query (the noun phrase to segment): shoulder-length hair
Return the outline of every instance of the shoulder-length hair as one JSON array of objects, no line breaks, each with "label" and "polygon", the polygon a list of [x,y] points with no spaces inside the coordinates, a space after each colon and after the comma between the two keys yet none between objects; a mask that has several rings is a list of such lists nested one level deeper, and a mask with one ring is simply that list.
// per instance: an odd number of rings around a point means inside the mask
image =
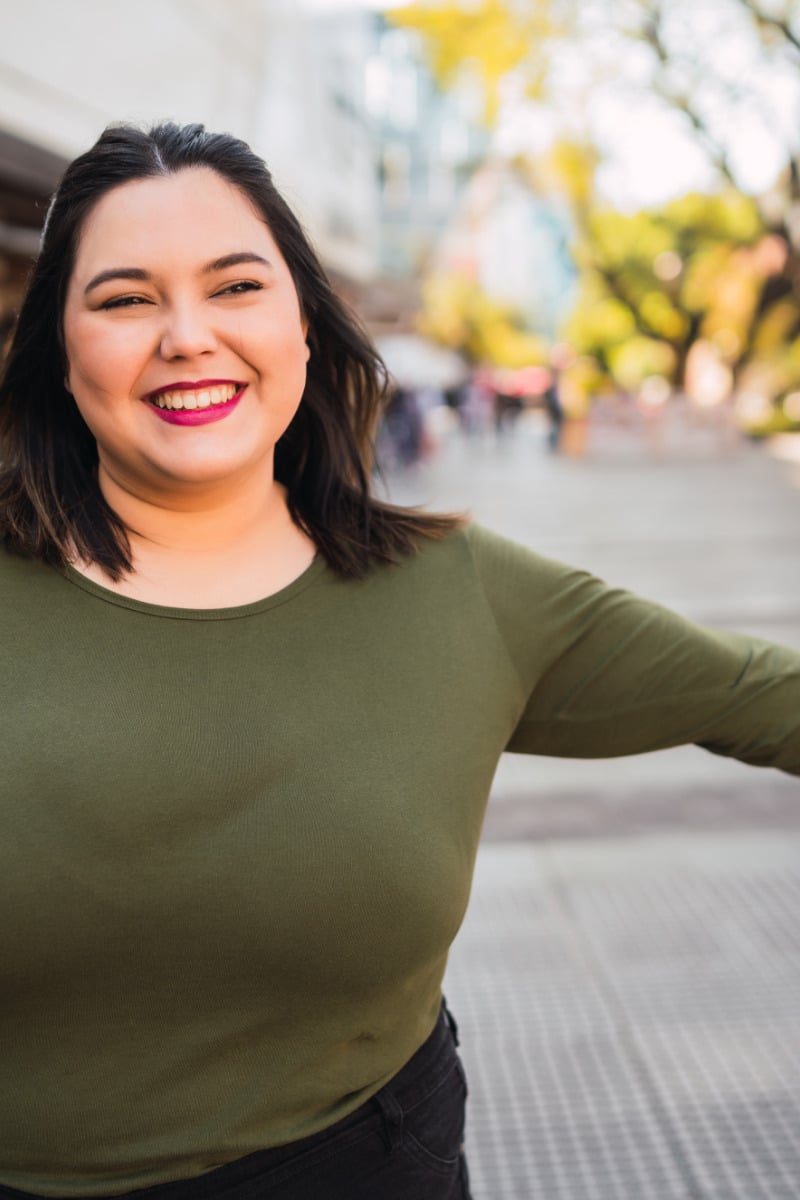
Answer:
[{"label": "shoulder-length hair", "polygon": [[461,517],[431,514],[383,503],[371,493],[372,440],[386,391],[387,372],[369,337],[335,292],[301,225],[276,188],[264,162],[245,143],[229,135],[207,132],[203,126],[163,123],[146,131],[130,125],[109,126],[90,150],[71,162],[53,198],[45,222],[41,247],[21,309],[0,385],[0,535],[9,549],[63,567],[76,557],[96,563],[115,581],[133,569],[130,543],[122,521],[105,500],[97,480],[97,446],[64,382],[67,370],[63,331],[64,304],[81,231],[90,211],[107,192],[132,180],[164,176],[198,165],[212,169],[243,192],[264,219],[290,270],[308,328],[310,355],[306,387],[297,413],[275,448],[274,477],[286,487],[291,516],[311,538],[331,568],[346,577],[362,577],[374,562],[393,562],[415,550],[423,538],[442,538],[461,523]]}]

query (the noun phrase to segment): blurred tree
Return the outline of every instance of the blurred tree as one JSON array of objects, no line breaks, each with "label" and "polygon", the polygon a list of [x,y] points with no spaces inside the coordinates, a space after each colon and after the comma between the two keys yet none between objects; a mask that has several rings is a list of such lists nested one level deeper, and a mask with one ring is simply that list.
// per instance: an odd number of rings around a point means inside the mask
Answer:
[{"label": "blurred tree", "polygon": [[[591,179],[594,156],[578,146],[561,143],[540,160],[519,160],[517,164],[536,190],[555,188],[570,199],[574,223],[574,255],[581,276],[577,302],[563,332],[582,354],[594,355],[610,378],[626,389],[636,388],[649,375],[661,375],[683,389],[692,348],[699,339],[709,342],[734,375],[754,352],[750,344],[763,281],[782,266],[782,247],[767,232],[755,201],[732,187],[713,195],[690,194],[656,209],[623,214],[596,201]],[[774,344],[763,347],[773,353]]]},{"label": "blurred tree", "polygon": [[464,76],[465,66],[480,88],[484,117],[492,122],[498,114],[504,82],[513,72],[524,81],[526,93],[532,98],[543,98],[547,71],[547,59],[535,48],[546,48],[554,37],[563,36],[564,28],[559,21],[552,0],[528,0],[524,3],[507,0],[446,0],[441,3],[410,3],[387,13],[393,24],[416,30],[423,36],[429,53],[433,73],[443,86],[450,86]]},{"label": "blurred tree", "polygon": [[511,308],[490,297],[473,276],[465,273],[433,275],[423,286],[423,306],[419,326],[421,332],[445,345],[460,350],[471,363],[514,368],[547,362],[547,346],[545,341],[525,329],[523,320]]},{"label": "blurred tree", "polygon": [[[576,234],[576,258],[583,273],[583,287],[571,329],[579,344],[597,354],[610,373],[632,379],[643,370],[660,369],[681,385],[695,341],[710,340],[738,383],[757,379],[759,388],[776,395],[800,385],[800,4],[795,0],[717,0],[713,6],[681,0],[434,0],[391,11],[390,20],[419,31],[441,85],[454,87],[466,81],[481,94],[486,120],[499,122],[509,106],[529,105],[559,116],[561,127],[547,154],[520,156],[519,165],[534,187],[555,186],[570,203]],[[607,211],[597,177],[614,154],[615,129],[604,128],[598,99],[612,93],[627,112],[658,102],[693,137],[704,158],[709,196],[690,195],[655,210],[630,215]],[[770,179],[753,183],[753,139],[770,165]]]}]

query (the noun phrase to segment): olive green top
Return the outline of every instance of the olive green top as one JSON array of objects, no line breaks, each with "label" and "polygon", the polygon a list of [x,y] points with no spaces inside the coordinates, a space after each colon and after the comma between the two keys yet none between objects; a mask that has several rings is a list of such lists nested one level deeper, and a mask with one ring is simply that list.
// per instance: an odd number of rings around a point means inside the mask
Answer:
[{"label": "olive green top", "polygon": [[359,582],[342,582],[319,559],[291,585],[261,602],[220,610],[184,610],[131,601],[69,572],[0,553],[2,812],[0,860],[0,1184],[50,1196],[105,1195],[194,1176],[238,1157],[310,1134],[349,1113],[383,1085],[420,1045],[435,1023],[447,953],[464,914],[487,794],[501,751],[588,757],[623,755],[694,740],[717,752],[800,774],[800,652],[709,630],[473,526]]}]

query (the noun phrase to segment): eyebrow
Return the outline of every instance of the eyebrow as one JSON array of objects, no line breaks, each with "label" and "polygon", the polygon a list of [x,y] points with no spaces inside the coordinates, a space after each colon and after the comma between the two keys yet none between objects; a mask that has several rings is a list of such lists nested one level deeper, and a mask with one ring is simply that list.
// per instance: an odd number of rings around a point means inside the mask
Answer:
[{"label": "eyebrow", "polygon": [[[153,277],[149,272],[141,268],[131,267],[110,268],[100,272],[91,279],[83,291],[85,295],[105,282],[116,280],[150,281]],[[225,255],[204,265],[201,270],[203,274],[209,274],[242,264],[255,263],[271,269],[272,265],[268,260],[253,252],[242,251]]]}]

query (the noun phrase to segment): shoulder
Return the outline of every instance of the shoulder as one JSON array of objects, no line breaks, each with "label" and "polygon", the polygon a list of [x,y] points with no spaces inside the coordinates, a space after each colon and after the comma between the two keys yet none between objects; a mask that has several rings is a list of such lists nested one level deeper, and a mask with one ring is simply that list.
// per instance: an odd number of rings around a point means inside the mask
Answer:
[{"label": "shoulder", "polygon": [[36,581],[41,580],[43,572],[49,574],[51,569],[34,559],[23,556],[0,545],[0,592],[4,594],[9,590],[24,589],[36,585]]},{"label": "shoulder", "polygon": [[[426,539],[420,543],[418,553],[402,560],[399,575],[434,576],[456,571],[461,581],[470,576],[489,589],[502,584],[504,580],[509,584],[523,584],[528,587],[540,584],[546,588],[569,579],[591,579],[587,572],[540,554],[528,546],[509,538],[475,522],[469,522],[440,540]],[[387,568],[391,577],[397,568]]]},{"label": "shoulder", "polygon": [[459,561],[479,567],[485,564],[498,564],[505,561],[521,561],[542,560],[534,552],[523,545],[473,521],[469,521],[440,540],[427,539],[421,545],[421,556],[434,562]]},{"label": "shoulder", "polygon": [[509,590],[529,596],[533,594],[548,594],[590,582],[600,584],[589,572],[538,553],[530,547],[473,522],[463,529],[462,535],[476,573],[484,587],[490,592],[504,592]]},{"label": "shoulder", "polygon": [[50,606],[54,595],[63,587],[63,576],[59,571],[37,560],[25,557],[0,546],[0,615],[13,612],[33,618],[39,606]]},{"label": "shoulder", "polygon": [[585,572],[548,558],[517,542],[472,521],[440,540],[426,539],[421,543],[417,554],[404,558],[398,565],[378,568],[373,580],[379,591],[405,597],[415,594],[421,602],[425,597],[431,603],[465,604],[470,596],[489,607],[497,616],[512,617],[516,613],[530,613],[531,609],[555,603],[558,597],[572,593],[593,578]]}]

